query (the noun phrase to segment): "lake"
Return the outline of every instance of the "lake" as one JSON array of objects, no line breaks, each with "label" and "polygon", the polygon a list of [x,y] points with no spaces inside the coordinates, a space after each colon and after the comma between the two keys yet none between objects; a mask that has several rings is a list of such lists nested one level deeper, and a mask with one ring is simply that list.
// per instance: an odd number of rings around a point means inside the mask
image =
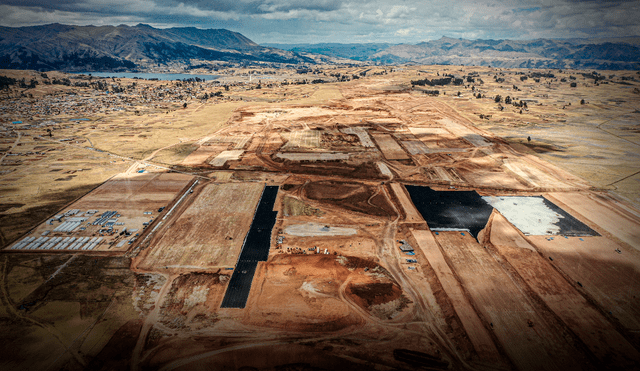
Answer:
[{"label": "lake", "polygon": [[137,73],[115,72],[78,72],[77,74],[91,75],[95,77],[104,77],[129,78],[154,79],[171,81],[187,79],[198,77],[199,78],[208,81],[215,80],[220,76],[216,75],[210,75],[202,74],[198,75],[192,74],[170,73]]}]

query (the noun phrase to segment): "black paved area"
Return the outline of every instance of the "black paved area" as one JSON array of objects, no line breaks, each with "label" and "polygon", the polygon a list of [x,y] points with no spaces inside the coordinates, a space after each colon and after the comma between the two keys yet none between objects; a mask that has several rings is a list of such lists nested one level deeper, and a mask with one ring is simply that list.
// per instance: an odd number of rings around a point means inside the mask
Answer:
[{"label": "black paved area", "polygon": [[560,228],[560,231],[556,234],[564,236],[599,236],[599,233],[598,233],[571,215],[550,201],[543,197],[542,198],[544,203],[548,207],[555,212],[563,217],[555,224]]},{"label": "black paved area", "polygon": [[238,262],[231,278],[223,300],[220,308],[244,308],[249,295],[254,274],[257,266],[257,262],[253,261],[251,262]]},{"label": "black paved area", "polygon": [[221,308],[244,308],[249,295],[254,274],[259,261],[266,261],[269,253],[271,232],[276,221],[277,212],[273,211],[273,207],[277,196],[278,190],[278,186],[266,186],[264,190],[253,219],[251,227],[245,239],[239,259],[230,281],[222,303]]},{"label": "black paved area", "polygon": [[483,200],[479,194],[475,191],[436,191],[428,187],[404,185],[409,193],[414,204],[425,220],[430,228],[467,229],[473,236],[477,238],[477,234],[485,227],[492,212],[493,207]]}]

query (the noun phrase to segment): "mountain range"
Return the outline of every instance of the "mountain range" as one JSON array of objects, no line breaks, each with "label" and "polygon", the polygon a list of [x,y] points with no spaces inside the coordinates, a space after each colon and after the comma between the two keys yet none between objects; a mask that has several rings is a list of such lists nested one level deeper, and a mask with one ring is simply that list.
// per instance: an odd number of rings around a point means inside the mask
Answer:
[{"label": "mountain range", "polygon": [[343,44],[333,43],[309,44],[258,44],[239,33],[223,29],[199,29],[192,27],[159,29],[143,24],[135,26],[79,26],[51,24],[41,26],[19,27],[0,27],[0,68],[75,71],[138,71],[170,67],[186,69],[204,66],[215,68],[214,62],[224,62],[236,64],[268,63],[292,65],[357,61],[370,64],[473,65],[509,68],[566,68],[589,69],[640,69],[640,37],[601,39],[482,40],[470,40],[445,37],[416,44],[362,43]]},{"label": "mountain range", "polygon": [[299,53],[303,52],[324,54],[336,57],[347,58],[379,64],[468,65],[489,66],[507,68],[565,68],[588,69],[609,69],[614,70],[627,69],[640,70],[640,37],[613,38],[607,39],[569,39],[563,40],[547,39],[525,40],[471,40],[442,37],[441,39],[424,42],[415,45],[403,44],[266,44]]},{"label": "mountain range", "polygon": [[45,70],[86,71],[138,70],[173,65],[187,67],[203,62],[218,61],[238,63],[264,62],[294,64],[305,63],[313,63],[313,60],[290,51],[260,46],[241,34],[223,29],[172,28],[159,29],[143,24],[135,26],[77,26],[57,24],[26,27],[0,27],[0,68]]},{"label": "mountain range", "polygon": [[333,43],[299,44],[263,43],[262,45],[292,51],[298,53],[307,53],[323,55],[335,58],[349,59],[359,61],[368,61],[372,55],[387,49],[396,44],[386,43],[346,43],[348,44]]}]

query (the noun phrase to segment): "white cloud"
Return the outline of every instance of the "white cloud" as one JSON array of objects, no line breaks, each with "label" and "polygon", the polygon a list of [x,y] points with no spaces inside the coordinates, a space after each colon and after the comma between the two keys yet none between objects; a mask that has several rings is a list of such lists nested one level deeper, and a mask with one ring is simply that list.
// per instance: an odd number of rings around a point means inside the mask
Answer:
[{"label": "white cloud", "polygon": [[407,36],[411,34],[416,32],[416,29],[412,27],[410,28],[400,29],[395,32],[396,35],[399,36]]},{"label": "white cloud", "polygon": [[409,8],[408,6],[402,5],[394,5],[389,11],[387,14],[387,18],[389,19],[396,18],[408,18],[411,14],[412,12],[416,10],[416,8]]},{"label": "white cloud", "polygon": [[397,0],[391,3],[380,0],[154,0],[0,0],[0,24],[8,26],[34,25],[54,22],[72,24],[136,24],[141,22],[153,25],[193,25],[203,28],[228,28],[252,36],[268,35],[269,39],[255,41],[264,42],[304,42],[307,34],[315,42],[328,41],[339,42],[366,41],[375,42],[414,43],[426,38],[438,38],[443,35],[453,37],[530,39],[540,37],[553,38],[640,35],[640,7],[636,1],[538,0],[464,0],[453,3],[440,0]]}]

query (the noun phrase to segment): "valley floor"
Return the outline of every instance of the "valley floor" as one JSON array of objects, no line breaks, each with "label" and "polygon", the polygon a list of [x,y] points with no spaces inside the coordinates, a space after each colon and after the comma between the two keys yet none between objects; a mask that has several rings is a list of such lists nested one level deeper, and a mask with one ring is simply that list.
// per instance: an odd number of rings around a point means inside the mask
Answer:
[{"label": "valley floor", "polygon": [[[390,71],[378,68],[359,79],[339,83],[256,86],[237,83],[221,97],[133,113],[101,114],[67,125],[60,116],[40,117],[17,125],[5,121],[2,189],[0,275],[0,365],[7,369],[87,370],[298,369],[457,369],[500,370],[635,369],[640,360],[640,216],[635,157],[640,156],[634,90],[613,94],[621,85],[584,82],[577,91],[556,80],[582,75],[580,70],[559,72],[545,84],[519,78],[533,71],[444,66],[422,66]],[[446,73],[465,74],[465,85],[441,87],[437,98],[409,82]],[[503,102],[506,93],[528,104],[526,109]],[[47,136],[42,121],[55,121],[54,136]],[[590,102],[574,103],[582,95]],[[340,73],[358,73],[346,67]]]}]

